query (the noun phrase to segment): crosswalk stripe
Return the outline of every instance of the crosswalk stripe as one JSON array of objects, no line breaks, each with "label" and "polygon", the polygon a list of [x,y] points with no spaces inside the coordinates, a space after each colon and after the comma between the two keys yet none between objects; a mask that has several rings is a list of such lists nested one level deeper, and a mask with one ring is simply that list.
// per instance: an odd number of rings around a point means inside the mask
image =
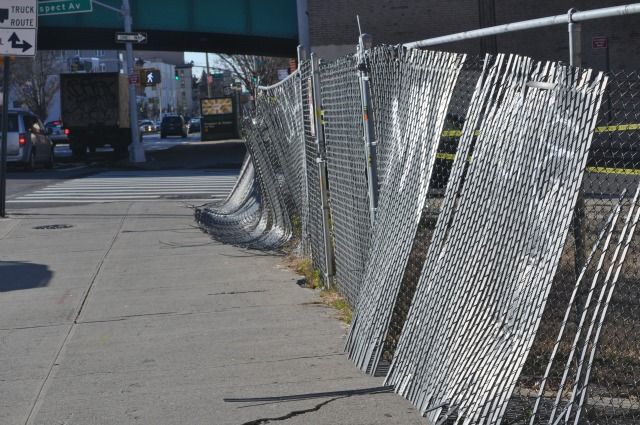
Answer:
[{"label": "crosswalk stripe", "polygon": [[164,199],[182,199],[203,202],[224,199],[234,186],[237,176],[237,171],[226,170],[222,171],[197,171],[170,170],[149,172],[141,171],[119,172],[105,172],[94,175],[53,184],[30,193],[8,200],[13,203],[79,203],[133,201],[158,201]]}]

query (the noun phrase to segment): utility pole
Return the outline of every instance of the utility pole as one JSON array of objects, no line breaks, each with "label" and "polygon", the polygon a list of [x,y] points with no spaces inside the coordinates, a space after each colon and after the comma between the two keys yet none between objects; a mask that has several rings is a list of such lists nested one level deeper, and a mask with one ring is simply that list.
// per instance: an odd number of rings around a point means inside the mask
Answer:
[{"label": "utility pole", "polygon": [[206,57],[206,70],[207,96],[208,98],[212,98],[212,88],[211,81],[212,77],[210,72],[209,57],[209,52],[205,53]]},{"label": "utility pole", "polygon": [[[134,73],[134,60],[132,42],[125,42],[126,54],[127,70],[129,82],[128,86],[131,134],[130,162],[139,163],[146,162],[144,149],[140,140],[137,116],[136,86],[129,77]],[[122,0],[122,12],[124,19],[124,32],[132,32],[132,20],[129,0]]]}]

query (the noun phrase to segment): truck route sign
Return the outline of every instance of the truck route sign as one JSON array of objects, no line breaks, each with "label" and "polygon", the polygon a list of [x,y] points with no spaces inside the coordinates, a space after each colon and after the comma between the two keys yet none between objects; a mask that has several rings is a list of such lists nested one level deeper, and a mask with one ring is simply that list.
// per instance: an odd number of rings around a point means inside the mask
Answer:
[{"label": "truck route sign", "polygon": [[36,52],[37,30],[37,0],[0,0],[0,56],[34,56]]}]

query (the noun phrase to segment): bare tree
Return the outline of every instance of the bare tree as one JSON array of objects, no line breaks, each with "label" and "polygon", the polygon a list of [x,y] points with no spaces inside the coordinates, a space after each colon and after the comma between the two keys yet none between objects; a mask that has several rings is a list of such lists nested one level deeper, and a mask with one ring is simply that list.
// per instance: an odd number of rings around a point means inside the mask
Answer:
[{"label": "bare tree", "polygon": [[12,85],[16,94],[18,102],[38,115],[43,120],[47,118],[48,109],[55,95],[59,88],[59,74],[61,64],[54,51],[39,51],[36,55],[34,59],[28,58],[23,58],[16,60],[14,71],[12,74]]},{"label": "bare tree", "polygon": [[278,69],[288,69],[288,59],[275,57],[244,55],[236,55],[218,54],[219,62],[219,66],[214,66],[214,69],[231,71],[232,75],[234,79],[239,79],[250,92],[254,93],[258,85],[268,85],[273,84],[278,81]]}]

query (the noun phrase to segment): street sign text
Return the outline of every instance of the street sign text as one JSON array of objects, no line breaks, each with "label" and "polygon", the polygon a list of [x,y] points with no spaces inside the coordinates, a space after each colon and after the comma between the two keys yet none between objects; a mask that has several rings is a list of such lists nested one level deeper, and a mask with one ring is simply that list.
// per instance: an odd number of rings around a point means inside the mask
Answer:
[{"label": "street sign text", "polygon": [[38,3],[38,15],[42,16],[49,15],[80,13],[92,12],[92,0],[51,0],[49,1],[42,1]]}]

